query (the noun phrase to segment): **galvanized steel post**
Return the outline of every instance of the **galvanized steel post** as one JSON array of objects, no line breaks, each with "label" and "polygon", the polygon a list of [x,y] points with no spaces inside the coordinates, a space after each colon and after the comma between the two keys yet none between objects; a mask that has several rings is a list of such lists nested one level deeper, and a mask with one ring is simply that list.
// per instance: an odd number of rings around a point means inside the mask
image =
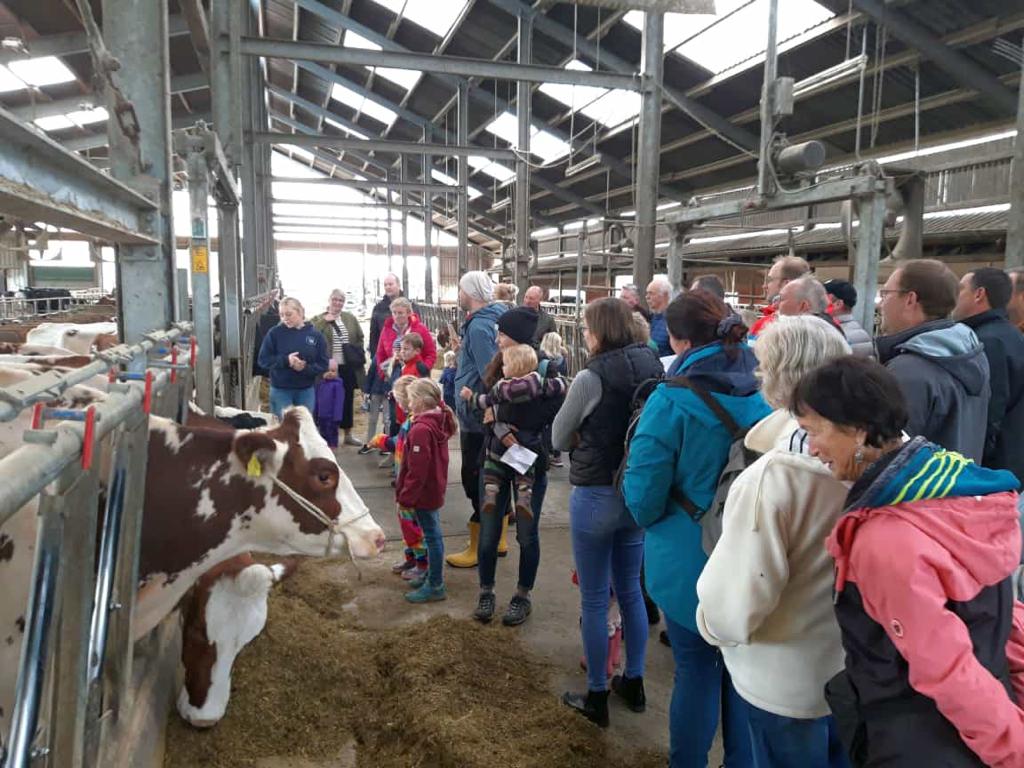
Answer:
[{"label": "galvanized steel post", "polygon": [[208,414],[214,414],[213,339],[212,309],[209,267],[210,262],[208,224],[209,175],[204,152],[194,148],[187,157],[190,209],[190,270],[192,290],[192,316],[197,344],[195,379],[197,405]]},{"label": "galvanized steel post", "polygon": [[[103,35],[110,54],[119,61],[120,67],[112,76],[123,95],[133,106],[131,114],[125,114],[124,123],[114,118],[107,120],[111,175],[151,197],[158,206],[157,212],[146,214],[143,221],[160,245],[120,245],[117,250],[118,291],[123,340],[130,343],[140,341],[145,333],[168,326],[174,315],[175,255],[171,208],[170,98],[167,0],[102,0]],[[119,97],[108,87],[107,108],[112,116],[124,113],[119,107]],[[138,131],[131,131],[132,115]]]},{"label": "galvanized steel post", "polygon": [[[409,279],[408,268],[408,215],[410,199],[405,184],[410,182],[408,155],[402,155],[400,159],[400,181],[403,185],[400,190],[401,214],[401,283],[404,290],[408,290]],[[375,351],[371,349],[371,354]]]},{"label": "galvanized steel post", "polygon": [[633,274],[633,281],[642,291],[653,277],[655,266],[655,242],[656,214],[660,165],[661,114],[662,98],[664,15],[656,12],[646,12],[642,39],[642,57],[641,68],[645,81],[639,120],[639,137],[637,155],[636,198],[636,229]]},{"label": "galvanized steel post", "polygon": [[[520,81],[517,86],[518,158],[516,164],[514,211],[515,219],[515,262],[512,270],[513,280],[519,288],[520,294],[524,293],[529,283],[528,269],[530,260],[530,185],[531,87],[529,83]],[[521,10],[518,19],[518,50],[517,60],[519,64],[530,64],[532,59],[533,10]]]},{"label": "galvanized steel post", "polygon": [[[457,275],[459,279],[468,269],[468,186],[469,172],[468,157],[459,156],[458,161],[458,181],[459,185],[458,202],[458,242]],[[469,84],[465,79],[459,82],[457,107],[458,111],[457,130],[457,143],[466,146],[469,142]]]},{"label": "galvanized steel post", "polygon": [[853,267],[853,284],[857,292],[858,300],[853,312],[855,318],[870,334],[874,328],[875,314],[875,298],[878,286],[878,271],[884,232],[886,208],[886,196],[882,191],[860,198],[860,216],[856,257]]},{"label": "galvanized steel post", "polygon": [[218,202],[218,245],[217,256],[220,296],[219,308],[221,369],[221,396],[223,404],[233,407],[244,407],[243,402],[245,371],[242,364],[241,333],[241,303],[242,295],[238,213],[237,205],[224,202]]},{"label": "galvanized steel post", "polygon": [[[431,244],[433,223],[432,216],[432,205],[433,199],[430,192],[426,191],[423,196],[424,255],[425,264],[424,283],[424,298],[427,303],[433,303],[432,254],[432,248]],[[432,160],[431,156],[424,154],[421,161],[422,165],[422,183],[429,183],[431,179],[431,172]],[[424,127],[423,134],[424,145],[429,142],[429,131]]]},{"label": "galvanized steel post", "polygon": [[[1017,135],[1015,143],[1010,190],[1010,203],[1009,222],[1005,258],[1005,268],[1024,267],[1024,71],[1022,71],[1019,93],[1019,100],[1017,116]],[[1022,61],[1022,70],[1024,70],[1024,61]]]}]

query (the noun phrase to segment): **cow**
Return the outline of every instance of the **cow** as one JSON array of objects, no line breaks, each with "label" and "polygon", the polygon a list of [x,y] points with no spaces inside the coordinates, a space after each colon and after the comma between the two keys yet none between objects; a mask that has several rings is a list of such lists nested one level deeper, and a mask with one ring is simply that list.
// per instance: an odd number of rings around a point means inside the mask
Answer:
[{"label": "cow", "polygon": [[183,609],[182,662],[185,671],[184,682],[177,699],[177,711],[185,721],[198,728],[212,727],[224,716],[230,695],[231,671],[237,654],[262,631],[267,619],[267,599],[272,586],[292,573],[297,565],[294,559],[268,566],[256,563],[248,553],[224,562],[204,574],[193,588]]},{"label": "cow", "polygon": [[89,354],[94,348],[105,349],[117,344],[117,324],[110,322],[76,323],[68,322],[44,322],[29,331],[25,338],[26,343],[34,345],[44,345],[64,348],[78,354]]},{"label": "cow", "polygon": [[[139,558],[139,588],[132,622],[136,640],[148,633],[171,612],[202,575],[220,563],[249,551],[281,555],[339,555],[345,542],[353,558],[370,558],[383,551],[384,535],[317,430],[312,415],[302,407],[286,410],[280,425],[263,430],[241,431],[219,428],[181,426],[168,419],[150,416],[146,484]],[[0,727],[7,728],[22,636],[32,560],[37,503],[32,501],[0,527],[0,581],[8,592],[0,605]],[[15,421],[0,425],[0,457],[18,447],[31,415],[26,411]],[[104,392],[73,386],[54,404],[79,408],[107,397]],[[0,387],[32,375],[31,371],[0,368]]]}]

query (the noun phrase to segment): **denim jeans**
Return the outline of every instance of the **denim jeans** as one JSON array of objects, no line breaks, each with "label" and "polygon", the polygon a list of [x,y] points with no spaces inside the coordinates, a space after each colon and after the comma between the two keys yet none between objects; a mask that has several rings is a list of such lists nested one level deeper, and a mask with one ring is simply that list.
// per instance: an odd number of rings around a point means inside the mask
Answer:
[{"label": "denim jeans", "polygon": [[422,529],[427,549],[428,567],[428,583],[433,587],[441,587],[444,583],[443,573],[444,555],[444,545],[440,522],[439,510],[427,510],[417,509],[415,513],[417,521]]},{"label": "denim jeans", "polygon": [[755,768],[849,768],[849,763],[832,715],[815,719],[797,719],[773,714],[748,704],[749,729],[752,745]]},{"label": "denim jeans", "polygon": [[369,409],[367,419],[367,434],[365,443],[369,443],[372,438],[377,434],[377,430],[378,418],[382,416],[381,432],[386,433],[389,431],[388,413],[386,394],[373,394],[369,396]]},{"label": "denim jeans", "polygon": [[[538,461],[535,473],[533,492],[531,500],[532,521],[523,517],[516,519],[516,537],[520,552],[519,563],[518,586],[527,590],[533,590],[540,559],[540,550],[538,526],[548,482],[546,462]],[[478,574],[480,588],[494,588],[498,545],[500,539],[502,520],[507,511],[512,492],[512,480],[502,483],[497,495],[497,502],[493,512],[480,515],[480,536],[478,548]],[[482,476],[479,491],[482,496]]]},{"label": "denim jeans", "polygon": [[648,632],[647,615],[640,588],[640,571],[643,559],[643,533],[628,512],[620,492],[612,486],[574,486],[571,491],[569,506],[571,539],[579,585],[582,617],[581,630],[587,665],[588,690],[602,691],[607,688],[606,666],[607,662],[609,586],[613,587],[621,611],[626,652],[625,676],[632,678],[643,676]]},{"label": "denim jeans", "polygon": [[753,768],[753,760],[749,727],[749,704],[738,695],[732,684],[719,649],[709,644],[698,634],[678,624],[666,616],[666,625],[675,662],[674,684],[670,708],[670,768],[706,768],[708,754],[718,727],[721,710],[725,753],[724,768]]},{"label": "denim jeans", "polygon": [[277,388],[271,384],[270,391],[270,406],[272,414],[280,418],[285,408],[292,406],[305,406],[311,414],[315,414],[315,388],[311,386],[303,389],[293,389]]}]

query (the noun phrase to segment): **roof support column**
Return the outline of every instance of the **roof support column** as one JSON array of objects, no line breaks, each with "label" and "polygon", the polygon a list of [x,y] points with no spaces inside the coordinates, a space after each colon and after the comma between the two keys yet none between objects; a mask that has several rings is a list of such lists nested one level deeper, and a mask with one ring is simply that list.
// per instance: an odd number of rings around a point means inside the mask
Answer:
[{"label": "roof support column", "polygon": [[218,266],[220,305],[221,351],[221,396],[223,404],[232,407],[245,408],[243,401],[246,376],[243,365],[241,323],[241,269],[239,249],[239,225],[237,204],[218,202]]},{"label": "roof support column", "polygon": [[854,317],[870,333],[875,321],[875,298],[878,288],[878,276],[885,222],[886,206],[886,195],[878,191],[860,198],[859,204],[860,214],[857,250],[853,267],[852,282],[857,291],[858,301],[853,311]]},{"label": "roof support column", "polygon": [[1010,200],[1011,204],[1005,260],[1005,267],[1024,267],[1024,71],[1021,77],[1017,118],[1017,129],[1010,187]]},{"label": "roof support column", "polygon": [[[468,269],[468,186],[469,172],[468,157],[461,155],[458,159],[458,182],[459,186],[458,201],[458,230],[457,234],[458,242],[457,273],[460,278]],[[468,130],[469,118],[469,86],[467,80],[461,80],[458,89],[457,143],[466,146],[469,142]]]},{"label": "roof support column", "polygon": [[[120,62],[120,69],[112,75],[124,99],[131,102],[139,133],[134,136],[127,135],[118,119],[118,97],[110,87],[106,89],[107,108],[113,118],[108,121],[111,176],[147,194],[157,205],[157,210],[142,214],[141,222],[160,243],[156,245],[119,245],[117,251],[117,277],[120,305],[121,339],[130,344],[141,341],[145,333],[168,327],[174,316],[175,294],[175,256],[171,212],[170,98],[167,0],[152,0],[142,3],[131,0],[102,0],[103,36],[110,54]],[[126,123],[132,123],[131,115],[127,115]]]},{"label": "roof support column", "polygon": [[669,251],[667,259],[667,271],[669,282],[671,283],[673,296],[681,292],[684,288],[683,284],[685,275],[683,256],[687,233],[691,227],[684,225],[676,225],[671,227]]},{"label": "roof support column", "polygon": [[[424,257],[425,264],[424,281],[424,300],[428,303],[433,303],[433,288],[431,250],[432,220],[432,208],[433,198],[430,192],[426,191],[423,196]],[[424,184],[430,183],[431,156],[424,154],[421,159],[422,179]],[[429,143],[429,129],[423,128],[423,144]]]},{"label": "roof support column", "polygon": [[[243,138],[240,149],[240,179],[242,191],[242,264],[244,295],[251,298],[267,290],[272,286],[260,282],[261,268],[265,262],[263,254],[263,236],[264,230],[257,190],[260,184],[259,147],[251,141]],[[243,133],[259,130],[256,115],[256,102],[263,96],[259,91],[259,60],[249,56],[239,66],[240,77],[236,89],[241,91],[241,129]],[[229,43],[232,48],[229,58],[234,55],[235,31],[250,31],[251,15],[244,3],[229,2],[231,16],[230,25],[232,32]]]},{"label": "roof support column", "polygon": [[408,213],[411,201],[405,183],[410,181],[410,175],[407,155],[401,155],[400,160],[400,182],[402,186],[400,191],[401,213],[401,282],[403,290],[408,290],[409,279],[408,266]]},{"label": "roof support column", "polygon": [[212,415],[214,411],[213,341],[212,304],[209,269],[208,204],[210,188],[209,176],[204,153],[198,149],[192,149],[187,159],[190,209],[190,271],[192,291],[192,318],[197,344],[195,371],[196,404],[206,413]]},{"label": "roof support column", "polygon": [[[516,171],[514,208],[515,226],[515,261],[512,272],[513,281],[519,288],[520,296],[524,293],[528,285],[530,258],[530,170],[531,88],[529,82],[521,81],[517,83],[518,148],[519,156],[516,162]],[[533,11],[521,9],[518,19],[518,64],[530,64],[532,59]]]},{"label": "roof support column", "polygon": [[661,113],[662,95],[664,19],[663,13],[646,12],[642,41],[642,53],[641,72],[645,80],[639,123],[636,183],[636,230],[633,273],[634,283],[642,290],[653,279],[655,264],[655,243],[656,213],[660,167]]}]

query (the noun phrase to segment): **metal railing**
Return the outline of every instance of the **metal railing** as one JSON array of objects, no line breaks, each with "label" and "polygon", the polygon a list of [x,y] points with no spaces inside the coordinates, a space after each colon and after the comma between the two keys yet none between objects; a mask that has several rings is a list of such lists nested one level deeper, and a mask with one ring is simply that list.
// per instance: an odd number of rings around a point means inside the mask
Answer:
[{"label": "metal railing", "polygon": [[[94,295],[83,291],[84,295],[75,295],[79,292],[72,292],[72,296],[56,297],[24,298],[20,297],[6,297],[0,298],[0,322],[25,320],[48,316],[69,311],[79,307],[96,305],[97,299],[104,297],[102,292]],[[116,309],[111,305],[111,315],[116,314]]]},{"label": "metal railing", "polygon": [[453,324],[457,331],[460,327],[464,314],[455,304],[434,304],[416,301],[413,308],[423,324],[427,326],[435,336],[449,324]]},{"label": "metal railing", "polygon": [[[69,373],[52,371],[0,390],[0,421],[14,420],[28,407],[52,401],[70,388],[114,367],[125,369],[118,376],[127,380],[110,384],[108,396],[81,415],[69,410],[54,410],[50,415],[59,422],[55,428],[26,430],[24,446],[0,460],[0,525],[39,496],[37,538],[10,732],[0,747],[3,768],[24,768],[43,755],[54,767],[96,765],[103,720],[129,711],[133,639],[131,623],[137,585],[138,559],[147,458],[149,410],[180,416],[192,387],[188,368],[150,359],[150,353],[163,357],[192,327],[190,323],[176,323],[168,330],[152,334],[136,346],[121,345],[95,355],[94,363]],[[101,497],[100,464],[90,459],[104,439],[109,439],[111,459],[102,517],[98,510]]]}]

